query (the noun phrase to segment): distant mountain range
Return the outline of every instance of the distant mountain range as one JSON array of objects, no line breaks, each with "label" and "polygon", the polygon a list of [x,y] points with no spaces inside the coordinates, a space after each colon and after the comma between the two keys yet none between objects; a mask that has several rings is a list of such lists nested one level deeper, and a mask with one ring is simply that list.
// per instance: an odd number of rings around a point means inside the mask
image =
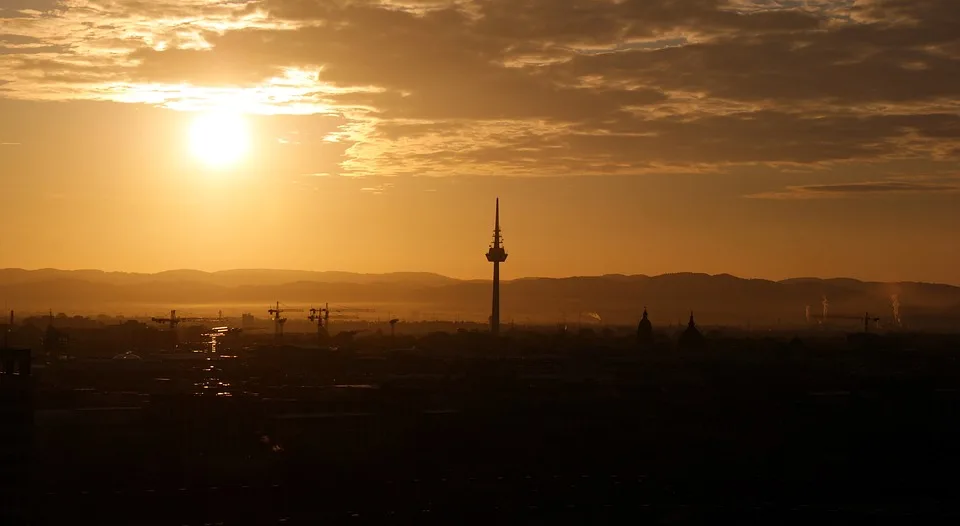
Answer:
[{"label": "distant mountain range", "polygon": [[[544,323],[597,323],[582,313],[596,313],[604,323],[635,323],[646,305],[655,324],[684,323],[692,310],[701,324],[718,325],[804,324],[808,305],[812,324],[821,318],[826,297],[828,322],[855,326],[866,311],[882,318],[885,324],[893,323],[895,302],[906,326],[960,327],[960,287],[940,284],[864,282],[852,279],[795,278],[776,282],[723,275],[685,273],[656,276],[622,275],[561,278],[523,278],[502,283],[502,308],[504,321]],[[485,320],[490,307],[490,283],[482,280],[465,281],[429,273],[366,274],[283,270],[236,270],[213,272],[179,270],[147,274],[79,270],[75,271],[0,269],[0,304],[25,312],[39,312],[124,313],[218,306],[226,311],[248,306],[265,306],[277,300],[290,305],[346,304],[363,305],[406,317]]]},{"label": "distant mountain range", "polygon": [[76,280],[99,284],[122,285],[136,285],[150,283],[179,283],[190,282],[227,287],[248,286],[265,286],[299,282],[346,283],[368,284],[373,283],[401,283],[425,286],[453,284],[459,280],[431,273],[401,272],[383,274],[366,274],[332,271],[312,271],[257,269],[245,269],[208,272],[187,269],[166,271],[152,274],[144,273],[109,272],[98,270],[70,270],[48,269],[31,270],[17,269],[0,269],[0,286],[61,280]]}]

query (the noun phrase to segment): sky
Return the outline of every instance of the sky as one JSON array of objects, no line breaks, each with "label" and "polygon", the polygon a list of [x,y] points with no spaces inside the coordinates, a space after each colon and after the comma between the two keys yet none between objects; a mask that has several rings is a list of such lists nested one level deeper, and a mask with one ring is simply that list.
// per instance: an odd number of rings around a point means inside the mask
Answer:
[{"label": "sky", "polygon": [[[428,271],[463,278],[485,278],[492,272],[484,256],[492,234],[494,198],[500,197],[507,259],[502,277],[717,272],[771,279],[807,276],[960,283],[960,3],[948,0],[0,0],[0,196],[4,218],[0,267],[124,270],[279,268],[367,272]],[[210,129],[196,127],[203,115],[240,116]],[[218,147],[238,155],[231,163],[211,164]]]}]

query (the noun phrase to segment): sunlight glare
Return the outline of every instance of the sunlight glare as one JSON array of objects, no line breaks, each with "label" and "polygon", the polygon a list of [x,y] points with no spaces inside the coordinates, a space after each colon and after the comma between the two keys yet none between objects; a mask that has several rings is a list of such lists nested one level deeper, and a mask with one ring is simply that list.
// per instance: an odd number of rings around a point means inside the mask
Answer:
[{"label": "sunlight glare", "polygon": [[249,148],[250,142],[250,136],[247,123],[243,116],[238,113],[228,112],[215,112],[202,114],[196,117],[191,125],[189,141],[191,153],[199,160],[211,167],[220,168],[235,164],[245,156]]}]

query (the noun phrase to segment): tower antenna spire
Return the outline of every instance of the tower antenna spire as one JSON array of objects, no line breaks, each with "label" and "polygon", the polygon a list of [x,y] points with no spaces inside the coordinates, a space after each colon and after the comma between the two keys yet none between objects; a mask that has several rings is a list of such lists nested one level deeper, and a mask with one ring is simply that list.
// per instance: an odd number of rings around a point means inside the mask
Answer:
[{"label": "tower antenna spire", "polygon": [[494,248],[499,248],[501,243],[501,232],[500,228],[499,207],[499,197],[496,200],[495,224],[494,241]]}]

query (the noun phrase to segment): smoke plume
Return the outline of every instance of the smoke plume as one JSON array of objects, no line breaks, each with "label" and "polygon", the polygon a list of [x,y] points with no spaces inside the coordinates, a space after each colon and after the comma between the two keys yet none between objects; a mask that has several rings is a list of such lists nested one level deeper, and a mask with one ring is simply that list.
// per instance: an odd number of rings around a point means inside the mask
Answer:
[{"label": "smoke plume", "polygon": [[827,319],[829,308],[829,302],[825,294],[822,298],[822,303],[821,301],[822,307],[822,322],[825,322]]},{"label": "smoke plume", "polygon": [[805,308],[805,318],[807,323],[811,322],[811,308],[808,304]]},{"label": "smoke plume", "polygon": [[901,318],[900,313],[900,303],[898,295],[896,294],[891,296],[891,300],[893,313],[893,319],[897,326],[902,326]]}]

